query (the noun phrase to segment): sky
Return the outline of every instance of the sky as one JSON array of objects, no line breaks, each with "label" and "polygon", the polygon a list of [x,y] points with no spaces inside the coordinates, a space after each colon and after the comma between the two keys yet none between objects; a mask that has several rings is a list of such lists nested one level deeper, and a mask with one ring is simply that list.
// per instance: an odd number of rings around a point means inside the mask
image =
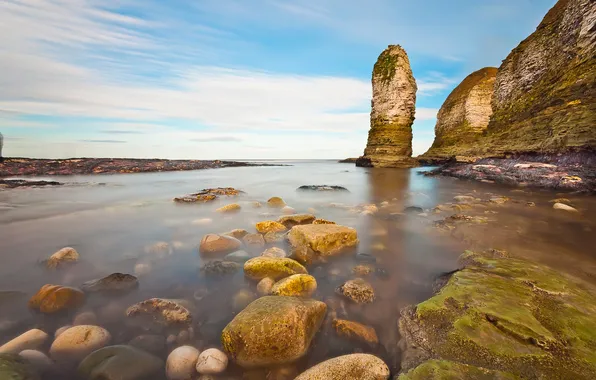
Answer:
[{"label": "sky", "polygon": [[497,66],[518,43],[532,33],[555,0],[539,0],[209,0],[1,0],[0,5],[0,131],[5,135],[4,155],[43,158],[94,157],[116,157],[206,159],[344,158],[361,156],[366,143],[369,124],[372,67],[381,51],[391,44],[399,44],[406,48],[418,86],[413,145],[414,155],[422,154],[432,143],[437,112],[452,89],[468,74],[485,66]]}]

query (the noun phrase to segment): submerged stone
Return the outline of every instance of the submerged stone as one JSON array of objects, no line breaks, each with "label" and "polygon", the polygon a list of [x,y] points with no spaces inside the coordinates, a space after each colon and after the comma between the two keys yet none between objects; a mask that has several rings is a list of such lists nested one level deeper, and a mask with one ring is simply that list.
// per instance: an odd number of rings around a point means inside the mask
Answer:
[{"label": "submerged stone", "polygon": [[203,237],[200,243],[199,248],[199,252],[203,254],[207,254],[228,253],[239,249],[242,245],[241,241],[230,236],[213,234],[208,234]]},{"label": "submerged stone", "polygon": [[88,355],[80,364],[78,368],[78,372],[83,378],[91,380],[142,380],[154,376],[158,376],[159,372],[163,371],[164,363],[160,358],[149,353],[131,346],[123,345],[116,345],[102,348]]},{"label": "submerged stone", "polygon": [[337,293],[351,300],[356,303],[363,304],[368,303],[372,303],[375,299],[375,295],[374,290],[371,284],[360,278],[355,278],[357,279],[347,281],[342,285],[336,289]]},{"label": "submerged stone", "polygon": [[29,300],[29,307],[43,313],[50,314],[60,312],[78,307],[84,303],[85,297],[84,293],[80,290],[76,288],[64,286],[46,284]]},{"label": "submerged stone", "polygon": [[79,254],[74,248],[70,247],[66,247],[61,249],[52,255],[45,263],[46,267],[49,269],[55,269],[61,266],[68,264],[76,263],[79,259]]},{"label": "submerged stone", "polygon": [[114,273],[110,275],[99,279],[89,281],[82,284],[81,288],[86,292],[126,292],[138,288],[138,281],[136,277],[129,274]]},{"label": "submerged stone", "polygon": [[520,378],[509,373],[474,366],[445,360],[428,360],[415,368],[399,375],[396,380],[438,380],[455,379],[478,380],[492,379],[497,380],[516,380]]},{"label": "submerged stone", "polygon": [[151,325],[168,326],[189,326],[192,321],[192,315],[184,300],[176,300],[156,298],[152,298],[138,303],[129,307],[126,311],[126,316],[134,320],[138,320],[141,324],[146,323]]},{"label": "submerged stone", "polygon": [[332,322],[333,327],[338,335],[342,337],[366,343],[370,345],[375,345],[379,343],[378,337],[374,328],[353,321],[338,319],[334,319]]},{"label": "submerged stone", "polygon": [[306,268],[296,261],[288,258],[266,257],[260,256],[248,260],[244,265],[244,271],[246,276],[255,280],[260,280],[266,277],[269,277],[276,280],[287,277],[294,274],[308,274]]},{"label": "submerged stone", "polygon": [[30,362],[16,354],[0,353],[0,379],[13,380],[39,380],[40,378],[36,370]]},{"label": "submerged stone", "polygon": [[356,230],[352,228],[348,227],[331,224],[312,224],[310,225],[300,225],[293,227],[288,235],[288,238],[292,248],[292,251],[298,260],[307,263],[311,263],[315,261],[324,261],[329,257],[339,254],[346,249],[356,246],[359,242]]}]

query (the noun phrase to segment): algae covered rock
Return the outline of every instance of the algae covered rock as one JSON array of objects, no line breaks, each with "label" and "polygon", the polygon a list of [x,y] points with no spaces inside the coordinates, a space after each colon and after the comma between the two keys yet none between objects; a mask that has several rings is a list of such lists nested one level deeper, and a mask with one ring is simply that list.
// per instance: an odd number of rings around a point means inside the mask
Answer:
[{"label": "algae covered rock", "polygon": [[221,338],[222,344],[229,357],[239,365],[246,368],[283,364],[295,361],[305,355],[310,345],[312,339],[322,324],[327,308],[325,303],[316,300],[291,297],[266,296],[258,299],[250,304],[241,312],[224,328]]},{"label": "algae covered rock", "polygon": [[332,321],[332,325],[338,335],[345,338],[366,343],[370,345],[375,345],[379,343],[379,341],[375,329],[369,326],[364,325],[360,323],[353,321],[339,319],[335,319]]},{"label": "algae covered rock", "polygon": [[356,161],[356,166],[387,167],[408,167],[415,166],[415,161],[411,158],[412,152],[412,125],[414,120],[417,85],[412,73],[408,57],[404,49],[398,45],[391,45],[382,52],[374,66],[372,74],[372,108],[370,118],[370,129],[364,155]]},{"label": "algae covered rock", "polygon": [[29,300],[29,307],[46,314],[50,314],[60,312],[78,307],[84,303],[85,297],[84,293],[80,290],[76,288],[64,286],[46,284],[40,288],[40,290]]},{"label": "algae covered rock", "polygon": [[293,253],[300,262],[311,263],[317,261],[324,261],[329,257],[342,253],[342,251],[355,246],[359,243],[356,230],[352,228],[333,224],[310,224],[308,225],[299,225],[292,228],[288,235],[288,239],[292,248]]},{"label": "algae covered rock", "polygon": [[306,268],[296,261],[288,258],[267,257],[259,256],[261,257],[256,257],[249,260],[244,264],[244,271],[246,276],[255,280],[260,280],[266,277],[269,277],[276,280],[296,274],[308,274]]},{"label": "algae covered rock", "polygon": [[385,380],[389,379],[390,373],[389,369],[385,363],[379,358],[370,354],[351,354],[330,359],[318,364],[299,375],[295,380]]},{"label": "algae covered rock", "polygon": [[307,274],[295,274],[297,275],[292,275],[281,280],[274,284],[271,290],[272,295],[283,296],[308,297],[316,291],[317,287],[316,279],[312,276]]},{"label": "algae covered rock", "polygon": [[492,111],[491,104],[493,90],[497,69],[493,67],[486,67],[467,76],[449,95],[438,112],[435,130],[435,138],[431,148],[421,157],[437,159],[449,159],[461,154],[467,154],[474,143],[482,136],[482,132],[487,128]]},{"label": "algae covered rock", "polygon": [[433,297],[413,307],[402,310],[399,325],[406,349],[401,367],[407,371],[420,363],[419,358],[434,357],[507,372],[525,378],[552,378],[591,379],[596,377],[596,320],[596,290],[590,285],[540,264],[512,258],[503,258],[491,251],[484,254],[479,254],[467,251],[461,258],[466,265],[464,269],[454,273],[443,288]]},{"label": "algae covered rock", "polygon": [[0,356],[0,379],[13,380],[40,380],[39,376],[30,362],[16,354],[1,353]]},{"label": "algae covered rock", "polygon": [[396,380],[447,380],[451,379],[482,380],[516,380],[520,378],[508,373],[473,366],[460,363],[443,360],[428,360],[414,369],[400,375]]}]

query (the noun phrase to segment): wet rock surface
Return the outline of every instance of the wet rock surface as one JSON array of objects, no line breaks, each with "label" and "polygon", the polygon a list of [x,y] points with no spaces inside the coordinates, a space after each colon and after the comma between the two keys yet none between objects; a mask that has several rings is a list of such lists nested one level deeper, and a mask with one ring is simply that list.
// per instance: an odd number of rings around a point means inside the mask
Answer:
[{"label": "wet rock surface", "polygon": [[114,273],[110,275],[99,279],[86,282],[81,285],[81,289],[86,292],[93,292],[124,293],[136,289],[138,286],[138,280],[134,275],[119,273]]}]

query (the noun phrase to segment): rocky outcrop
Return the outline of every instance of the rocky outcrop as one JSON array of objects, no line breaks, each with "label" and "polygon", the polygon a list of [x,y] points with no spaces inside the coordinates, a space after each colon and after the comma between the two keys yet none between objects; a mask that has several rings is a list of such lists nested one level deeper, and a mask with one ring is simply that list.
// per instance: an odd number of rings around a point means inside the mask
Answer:
[{"label": "rocky outcrop", "polygon": [[450,94],[439,110],[435,130],[435,139],[432,146],[422,157],[426,159],[448,159],[455,156],[468,154],[473,144],[482,137],[482,133],[486,130],[492,113],[491,102],[497,69],[492,67],[486,67],[467,76]]},{"label": "rocky outcrop", "polygon": [[404,49],[398,45],[390,45],[379,57],[374,67],[372,75],[372,107],[370,119],[370,128],[367,145],[363,156],[356,161],[356,166],[375,167],[407,167],[414,166],[415,161],[411,159],[412,151],[412,124],[414,120],[417,85],[412,74],[408,57]]}]

